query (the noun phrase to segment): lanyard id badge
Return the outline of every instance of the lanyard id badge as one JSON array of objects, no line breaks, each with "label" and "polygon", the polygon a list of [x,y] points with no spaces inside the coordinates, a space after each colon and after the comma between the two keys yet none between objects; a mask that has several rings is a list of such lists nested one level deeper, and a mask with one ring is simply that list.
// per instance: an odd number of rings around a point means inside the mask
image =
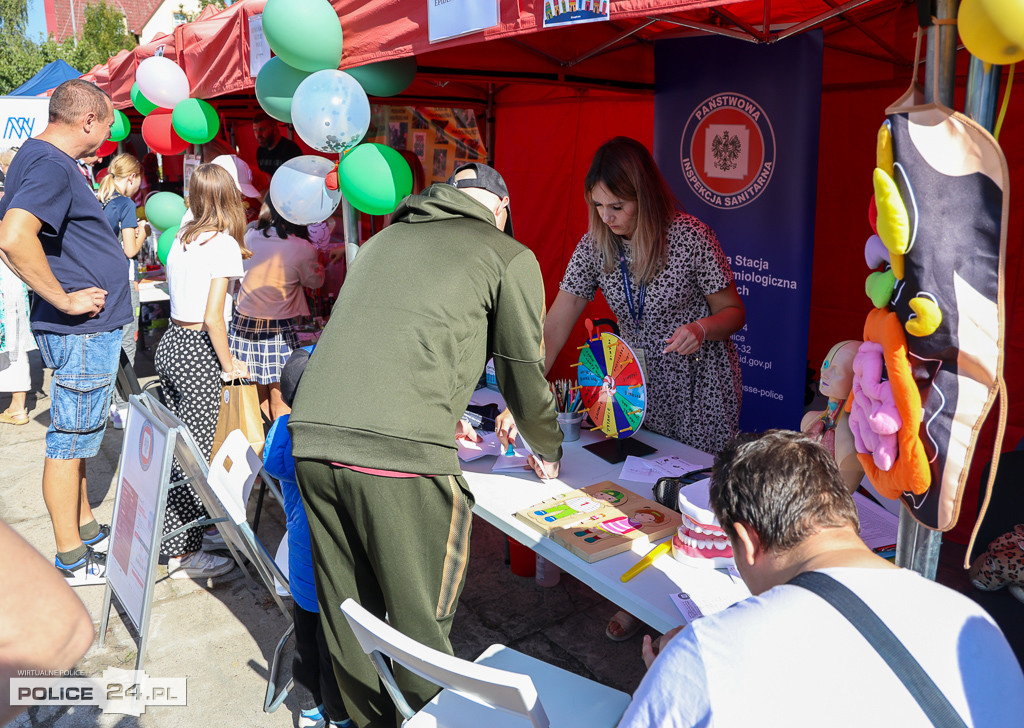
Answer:
[{"label": "lanyard id badge", "polygon": [[[632,293],[632,284],[624,251],[620,245],[619,251],[620,267],[625,295],[630,315],[638,335],[640,330],[644,311],[647,287],[644,283],[639,286],[637,300],[635,306]],[[647,378],[647,370],[645,352],[643,348],[635,345],[631,346],[646,381]]]}]

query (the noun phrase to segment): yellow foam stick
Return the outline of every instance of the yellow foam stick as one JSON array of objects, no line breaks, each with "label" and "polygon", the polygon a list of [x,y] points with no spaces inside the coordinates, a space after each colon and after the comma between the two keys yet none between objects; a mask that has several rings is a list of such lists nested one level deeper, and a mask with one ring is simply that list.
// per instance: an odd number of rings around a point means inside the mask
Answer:
[{"label": "yellow foam stick", "polygon": [[880,128],[877,135],[876,154],[876,166],[887,174],[890,178],[893,177],[893,151],[891,134],[888,123],[884,123]]},{"label": "yellow foam stick", "polygon": [[890,252],[890,261],[892,272],[898,280],[903,280],[904,276],[904,256],[900,254]]},{"label": "yellow foam stick", "polygon": [[928,297],[918,296],[909,301],[909,306],[915,315],[906,322],[905,328],[908,333],[916,337],[928,336],[934,333],[942,322],[942,314],[936,302]]},{"label": "yellow foam stick", "polygon": [[669,539],[664,542],[656,546],[635,565],[625,572],[619,579],[624,583],[629,581],[641,571],[651,565],[660,556],[670,551],[671,547],[672,539]]},{"label": "yellow foam stick", "polygon": [[873,173],[873,183],[878,214],[876,223],[877,233],[890,253],[906,254],[909,243],[909,219],[898,189],[892,177],[881,169],[876,167]]}]

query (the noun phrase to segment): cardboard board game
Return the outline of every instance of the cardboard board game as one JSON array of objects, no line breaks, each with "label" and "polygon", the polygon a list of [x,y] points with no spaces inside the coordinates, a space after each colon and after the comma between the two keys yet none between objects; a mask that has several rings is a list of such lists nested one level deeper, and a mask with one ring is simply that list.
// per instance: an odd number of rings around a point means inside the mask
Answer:
[{"label": "cardboard board game", "polygon": [[634,542],[652,543],[674,533],[681,523],[680,514],[651,500],[638,495],[609,480],[548,499],[516,513],[516,517],[589,563],[629,550]]}]

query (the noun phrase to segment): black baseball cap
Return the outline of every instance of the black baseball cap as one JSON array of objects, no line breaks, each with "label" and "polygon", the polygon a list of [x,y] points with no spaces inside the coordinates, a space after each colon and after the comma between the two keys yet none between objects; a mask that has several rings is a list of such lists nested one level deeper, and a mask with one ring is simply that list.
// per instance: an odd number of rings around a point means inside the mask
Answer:
[{"label": "black baseball cap", "polygon": [[[457,167],[447,181],[447,183],[461,189],[468,188],[478,188],[486,190],[502,199],[509,196],[507,185],[499,172],[488,165],[480,163],[467,163]],[[513,236],[510,205],[509,206],[504,231],[508,235]],[[476,178],[464,178],[456,181],[455,177],[460,171],[471,170],[475,172]]]}]

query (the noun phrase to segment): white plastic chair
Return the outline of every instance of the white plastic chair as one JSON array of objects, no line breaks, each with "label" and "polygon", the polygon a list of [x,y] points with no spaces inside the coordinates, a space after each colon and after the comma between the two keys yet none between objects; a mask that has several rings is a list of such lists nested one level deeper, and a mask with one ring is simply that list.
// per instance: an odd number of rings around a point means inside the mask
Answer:
[{"label": "white plastic chair", "polygon": [[[493,645],[472,662],[434,650],[406,636],[373,615],[352,599],[346,599],[341,608],[364,652],[369,656],[386,688],[405,719],[403,726],[410,728],[428,726],[495,728],[532,726],[536,728],[578,726],[585,728],[611,727],[616,725],[630,701],[629,695],[500,645]],[[385,657],[444,689],[418,713],[412,710],[401,693]]]}]

